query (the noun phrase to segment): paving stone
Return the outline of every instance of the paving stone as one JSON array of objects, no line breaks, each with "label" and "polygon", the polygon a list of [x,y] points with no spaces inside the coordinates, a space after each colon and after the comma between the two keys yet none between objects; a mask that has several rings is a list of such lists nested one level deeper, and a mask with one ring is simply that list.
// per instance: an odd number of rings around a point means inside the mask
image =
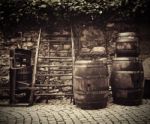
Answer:
[{"label": "paving stone", "polygon": [[57,122],[57,124],[65,124],[65,122]]},{"label": "paving stone", "polygon": [[121,124],[121,122],[119,121],[113,121],[113,124]]},{"label": "paving stone", "polygon": [[32,124],[40,124],[40,122],[38,121],[32,121]]},{"label": "paving stone", "polygon": [[75,118],[72,119],[75,124],[81,124],[81,121],[79,119]]},{"label": "paving stone", "polygon": [[57,122],[55,121],[49,121],[49,124],[57,124]]},{"label": "paving stone", "polygon": [[25,119],[24,124],[31,124],[31,122],[32,122],[30,118],[29,119]]},{"label": "paving stone", "polygon": [[15,118],[13,119],[8,119],[8,124],[16,124],[16,119]]},{"label": "paving stone", "polygon": [[64,123],[69,124],[74,124],[72,120],[69,119],[64,121],[66,122]]},{"label": "paving stone", "polygon": [[0,124],[6,124],[4,123],[11,124],[150,124],[150,100],[146,100],[143,105],[137,106],[125,106],[117,105],[112,103],[109,107],[103,109],[93,110],[83,110],[69,103],[65,104],[64,101],[62,104],[59,100],[56,105],[54,104],[37,104],[33,106],[29,107],[0,107]]}]

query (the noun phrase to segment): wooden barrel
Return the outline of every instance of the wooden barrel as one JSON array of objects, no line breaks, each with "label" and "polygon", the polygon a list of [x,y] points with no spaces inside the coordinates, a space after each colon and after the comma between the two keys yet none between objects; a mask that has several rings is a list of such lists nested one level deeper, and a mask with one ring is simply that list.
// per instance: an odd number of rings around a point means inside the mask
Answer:
[{"label": "wooden barrel", "polygon": [[125,32],[123,33],[119,33],[118,36],[116,43],[116,55],[119,57],[136,57],[138,56],[140,52],[139,45],[139,40],[137,35],[135,34],[137,33],[131,32]]},{"label": "wooden barrel", "polygon": [[106,107],[108,98],[108,72],[106,64],[104,61],[106,61],[106,59],[104,60],[99,60],[95,61],[87,60],[79,60],[75,62],[74,83],[73,85],[74,95],[75,104],[80,107],[82,108],[89,109],[101,108]]},{"label": "wooden barrel", "polygon": [[137,105],[141,104],[143,95],[143,89],[144,85],[143,80],[144,82],[144,77],[142,63],[138,58],[131,58],[133,57],[128,58],[122,57],[117,57],[119,58],[114,58],[113,61],[112,68],[112,72],[110,82],[111,82],[113,98],[115,103],[119,104],[130,105]]},{"label": "wooden barrel", "polygon": [[20,87],[29,86],[31,84],[32,78],[32,66],[28,66],[23,68],[17,69],[16,70],[16,87]]}]

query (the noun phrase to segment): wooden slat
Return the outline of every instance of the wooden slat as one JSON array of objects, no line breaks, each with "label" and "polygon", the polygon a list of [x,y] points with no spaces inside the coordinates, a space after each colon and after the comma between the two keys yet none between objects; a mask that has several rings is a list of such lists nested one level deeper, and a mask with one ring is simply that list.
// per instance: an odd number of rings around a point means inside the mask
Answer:
[{"label": "wooden slat", "polygon": [[25,85],[30,86],[30,82],[28,83],[24,81],[16,81],[17,83]]},{"label": "wooden slat", "polygon": [[37,74],[37,76],[72,76],[72,74]]},{"label": "wooden slat", "polygon": [[8,91],[11,90],[7,87],[2,87],[1,86],[0,91],[4,91],[4,90]]},{"label": "wooden slat", "polygon": [[55,93],[57,94],[51,93],[53,94],[44,93],[42,94],[35,94],[35,96],[73,96],[73,94],[63,94]]},{"label": "wooden slat", "polygon": [[56,51],[58,52],[54,51],[52,52],[48,52],[51,53],[68,53],[68,54],[72,52],[68,51]]},{"label": "wooden slat", "polygon": [[70,57],[44,57],[40,56],[37,58],[46,59],[71,59],[72,61],[72,58]]},{"label": "wooden slat", "polygon": [[72,69],[55,69],[51,68],[50,71],[72,71]]},{"label": "wooden slat", "polygon": [[8,73],[6,76],[4,76],[0,75],[0,78],[9,79]]},{"label": "wooden slat", "polygon": [[50,38],[53,37],[70,37],[70,34],[49,34],[44,37]]},{"label": "wooden slat", "polygon": [[55,89],[50,89],[50,87],[58,87],[56,88],[63,87],[72,87],[72,85],[60,85],[56,86],[58,85],[52,85],[54,86],[50,85],[49,86],[48,85],[44,86],[36,86],[32,88],[30,87],[20,87],[16,90],[31,90],[35,91],[40,90],[49,90],[50,91]]},{"label": "wooden slat", "polygon": [[58,44],[63,43],[67,43],[68,42],[69,44],[70,40],[71,39],[66,38],[68,39],[62,40],[58,40],[60,39],[56,40],[46,39],[47,40],[42,39],[44,40],[41,40],[41,42],[48,42],[52,44],[54,43],[55,44],[60,43]]},{"label": "wooden slat", "polygon": [[36,67],[72,67],[72,65],[39,65]]},{"label": "wooden slat", "polygon": [[72,59],[64,59],[66,60],[62,59],[51,59],[51,57],[40,57],[40,59],[49,59],[50,62],[72,62]]},{"label": "wooden slat", "polygon": [[35,84],[36,87],[53,87],[54,86],[58,87],[62,87],[73,86],[71,85],[67,85],[63,84],[57,85],[59,84]]}]

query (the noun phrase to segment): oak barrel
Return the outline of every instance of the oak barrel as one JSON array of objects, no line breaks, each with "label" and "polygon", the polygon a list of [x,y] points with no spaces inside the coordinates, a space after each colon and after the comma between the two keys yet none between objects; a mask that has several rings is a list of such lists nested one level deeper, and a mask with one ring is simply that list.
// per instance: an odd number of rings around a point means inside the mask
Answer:
[{"label": "oak barrel", "polygon": [[113,61],[112,68],[112,72],[110,82],[111,82],[113,98],[115,103],[119,104],[128,105],[138,105],[142,103],[143,92],[144,82],[144,77],[142,63],[138,58],[131,57],[125,58],[127,57],[117,57],[119,58],[114,58]]},{"label": "oak barrel", "polygon": [[139,43],[139,39],[136,33],[132,32],[122,32],[124,33],[120,33],[119,32],[118,37],[116,41],[116,55],[119,57],[136,57],[138,56],[140,52]]},{"label": "oak barrel", "polygon": [[107,106],[108,94],[108,87],[109,89],[108,80],[108,72],[106,63],[106,59],[102,59],[100,60],[95,61],[87,60],[79,60],[75,62],[74,82],[73,87],[75,104],[81,108],[89,109],[102,108]]}]

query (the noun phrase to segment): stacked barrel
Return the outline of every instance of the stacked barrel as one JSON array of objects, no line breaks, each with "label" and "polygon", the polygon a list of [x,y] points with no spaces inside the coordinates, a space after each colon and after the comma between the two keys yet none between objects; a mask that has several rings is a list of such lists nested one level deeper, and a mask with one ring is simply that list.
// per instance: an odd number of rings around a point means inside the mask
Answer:
[{"label": "stacked barrel", "polygon": [[143,82],[144,78],[143,71],[142,63],[138,56],[139,56],[140,51],[139,44],[139,39],[136,33],[134,32],[122,32],[124,33],[119,33],[116,42],[116,56],[113,60],[111,78],[110,80],[111,84],[113,97],[114,103],[126,105],[138,105],[142,103],[143,91],[144,84]]}]

